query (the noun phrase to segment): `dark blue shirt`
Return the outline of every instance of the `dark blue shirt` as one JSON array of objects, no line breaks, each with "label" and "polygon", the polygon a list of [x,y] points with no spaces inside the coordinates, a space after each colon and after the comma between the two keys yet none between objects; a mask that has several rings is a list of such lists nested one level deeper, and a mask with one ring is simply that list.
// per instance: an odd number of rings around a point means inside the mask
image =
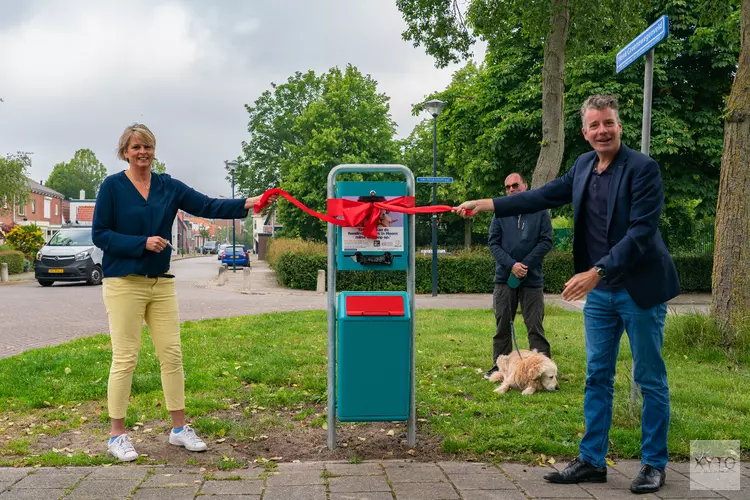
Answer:
[{"label": "dark blue shirt", "polygon": [[[599,174],[597,170],[598,160],[595,160],[593,170],[589,179],[583,205],[585,236],[585,242],[589,260],[592,267],[610,252],[610,248],[607,237],[608,197],[612,175],[609,167]],[[601,280],[597,286],[598,289],[613,289],[623,287],[622,279],[608,275],[605,279]]]},{"label": "dark blue shirt", "polygon": [[156,276],[166,273],[170,268],[171,248],[159,253],[144,249],[149,236],[160,236],[171,241],[172,224],[179,209],[200,217],[231,219],[244,219],[248,212],[244,209],[245,199],[212,199],[166,174],[151,174],[151,183],[148,199],[144,199],[124,171],[107,177],[101,185],[96,202],[93,221],[92,236],[94,244],[103,250],[103,276],[107,278],[131,275]]}]

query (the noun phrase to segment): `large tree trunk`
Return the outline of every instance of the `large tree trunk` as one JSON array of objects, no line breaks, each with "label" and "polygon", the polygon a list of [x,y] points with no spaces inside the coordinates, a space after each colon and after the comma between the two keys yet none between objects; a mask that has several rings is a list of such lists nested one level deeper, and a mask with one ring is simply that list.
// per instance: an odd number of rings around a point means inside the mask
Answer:
[{"label": "large tree trunk", "polygon": [[725,120],[725,132],[715,228],[715,245],[713,275],[713,296],[712,311],[726,342],[731,346],[735,342],[739,325],[750,323],[750,0],[743,0],[741,8],[741,48],[738,68],[727,105]]},{"label": "large tree trunk", "polygon": [[568,0],[551,0],[552,7],[550,31],[545,39],[543,69],[542,106],[542,140],[541,149],[532,179],[532,188],[537,188],[556,178],[560,168],[564,149],[564,117],[563,113],[565,52],[568,37],[569,25],[569,17]]}]

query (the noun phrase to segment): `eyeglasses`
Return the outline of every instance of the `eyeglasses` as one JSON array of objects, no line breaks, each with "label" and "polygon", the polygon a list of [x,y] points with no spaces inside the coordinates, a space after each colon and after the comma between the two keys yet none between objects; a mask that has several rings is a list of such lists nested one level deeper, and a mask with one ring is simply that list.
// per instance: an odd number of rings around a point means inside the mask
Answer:
[{"label": "eyeglasses", "polygon": [[521,184],[517,182],[510,185],[505,185],[505,190],[508,191],[512,189],[518,189],[520,185]]}]

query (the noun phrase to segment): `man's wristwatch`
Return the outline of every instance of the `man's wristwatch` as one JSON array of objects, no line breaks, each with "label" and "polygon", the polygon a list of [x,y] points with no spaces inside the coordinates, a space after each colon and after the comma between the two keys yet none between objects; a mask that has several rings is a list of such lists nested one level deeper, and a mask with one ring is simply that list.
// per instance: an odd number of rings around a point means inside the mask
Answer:
[{"label": "man's wristwatch", "polygon": [[606,269],[602,266],[594,266],[593,268],[596,272],[599,277],[603,279],[606,278]]}]

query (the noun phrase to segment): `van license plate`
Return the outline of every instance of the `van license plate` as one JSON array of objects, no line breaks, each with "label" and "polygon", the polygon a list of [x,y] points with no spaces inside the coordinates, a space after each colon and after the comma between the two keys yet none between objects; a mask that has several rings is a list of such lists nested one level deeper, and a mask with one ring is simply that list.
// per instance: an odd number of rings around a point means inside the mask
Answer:
[{"label": "van license plate", "polygon": [[60,274],[64,273],[64,269],[59,269],[55,268],[57,269],[49,269],[49,273]]}]

